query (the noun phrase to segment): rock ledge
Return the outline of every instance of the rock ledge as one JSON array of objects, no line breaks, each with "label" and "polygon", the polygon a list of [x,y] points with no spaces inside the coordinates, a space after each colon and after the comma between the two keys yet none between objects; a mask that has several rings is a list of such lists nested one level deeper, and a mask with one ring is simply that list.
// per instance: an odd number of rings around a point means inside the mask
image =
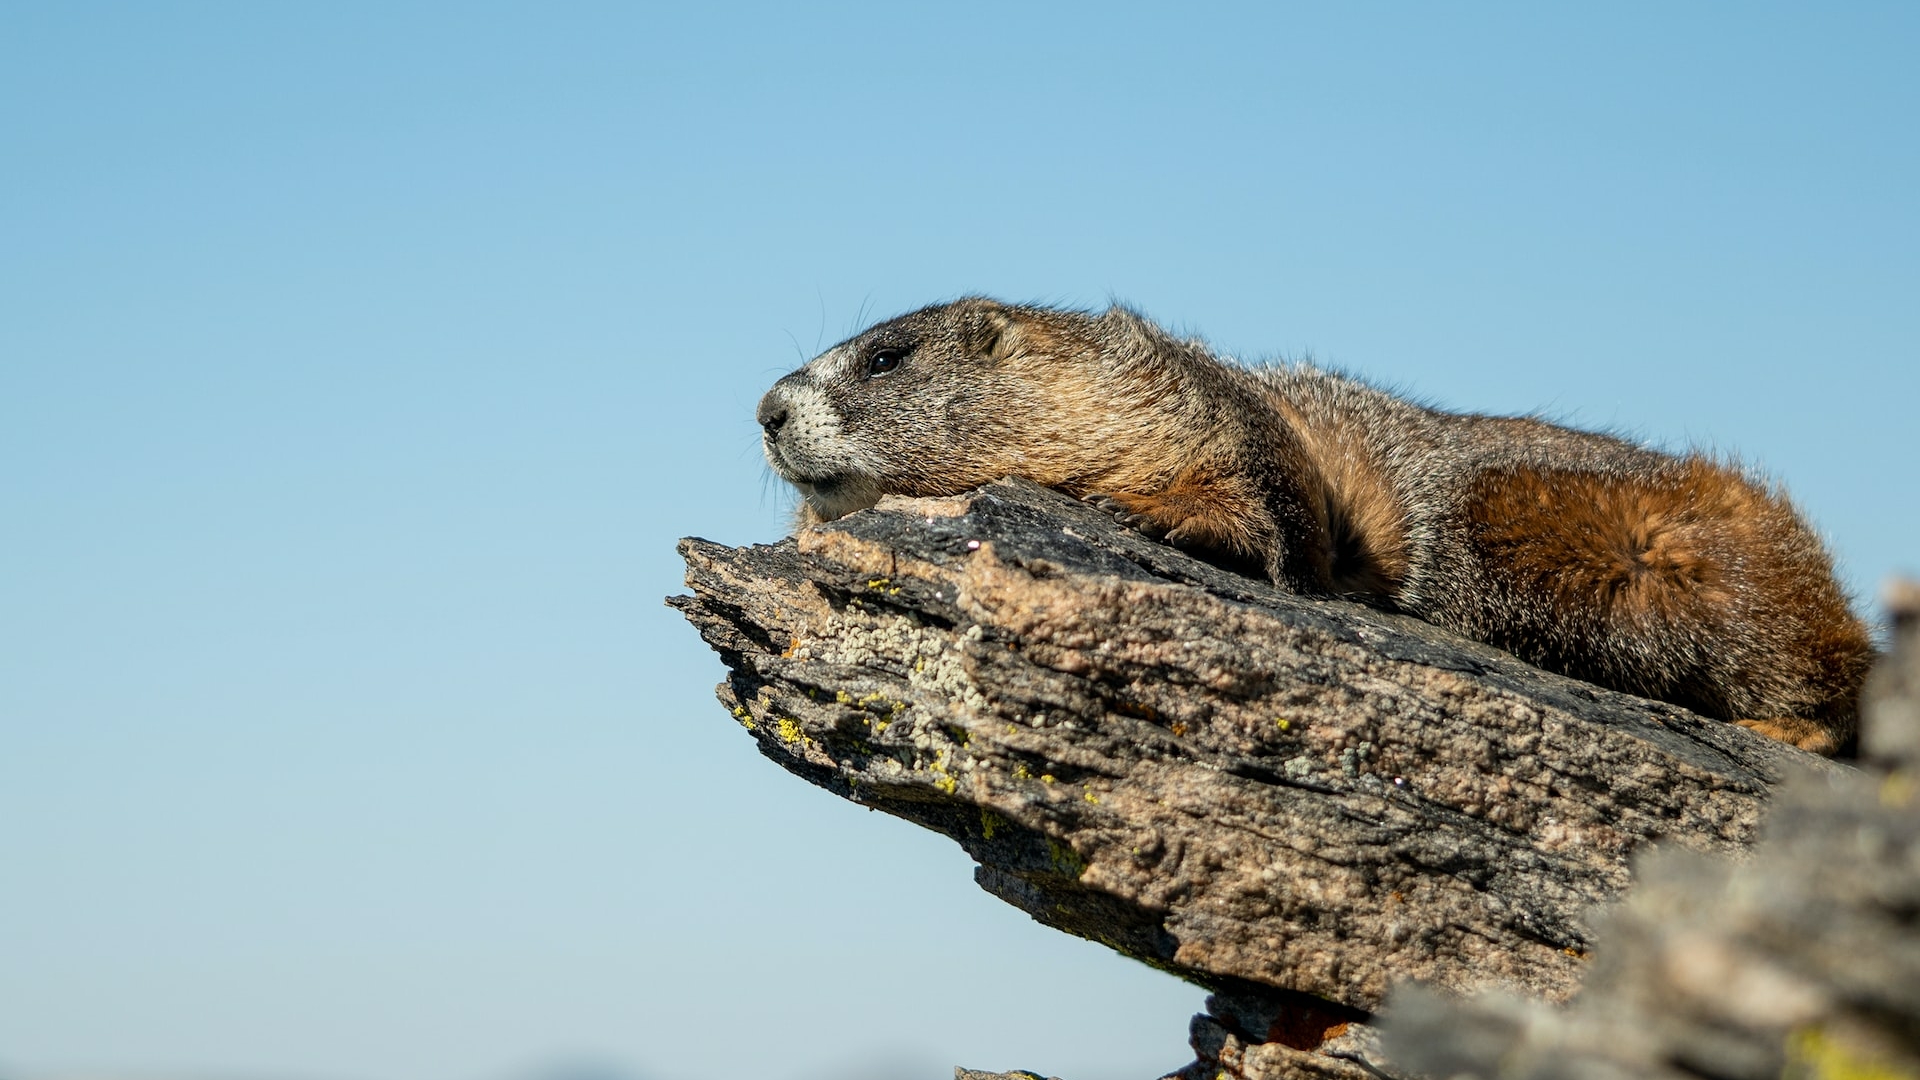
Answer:
[{"label": "rock ledge", "polygon": [[1195,1021],[1196,1066],[1247,1076],[1383,1076],[1373,1019],[1393,986],[1411,980],[1454,994],[1502,990],[1517,1000],[1564,1001],[1579,985],[1595,941],[1584,916],[1627,890],[1633,853],[1657,840],[1673,850],[1732,856],[1752,845],[1774,785],[1791,772],[1834,777],[1846,770],[1726,724],[1542,671],[1427,624],[1354,604],[1298,597],[1219,569],[1129,532],[1092,508],[1024,481],[1004,481],[949,500],[895,500],[771,546],[730,548],[693,538],[682,542],[692,595],[671,598],[730,668],[719,698],[768,758],[812,784],[951,836],[978,862],[978,884],[1039,919],[1215,990],[1210,1011]]}]

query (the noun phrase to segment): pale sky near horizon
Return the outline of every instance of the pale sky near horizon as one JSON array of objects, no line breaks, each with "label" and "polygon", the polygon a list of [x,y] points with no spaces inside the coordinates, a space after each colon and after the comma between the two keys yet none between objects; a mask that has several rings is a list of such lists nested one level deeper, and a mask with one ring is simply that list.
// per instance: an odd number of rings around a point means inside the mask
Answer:
[{"label": "pale sky near horizon", "polygon": [[0,1077],[477,1080],[572,1077],[935,1080],[958,1064],[1088,1080],[1139,1080],[1179,1066],[1202,991],[1034,923],[980,891],[952,843],[818,792],[764,760],[711,696],[721,665],[660,598],[681,589],[676,537],[769,543],[786,532],[787,497],[761,464],[752,404],[777,375],[871,319],[968,292],[1089,306],[1117,298],[1243,358],[1305,355],[1461,410],[1525,412],[1740,456],[1793,491],[1865,601],[1888,574],[1920,572],[1913,421],[1920,390],[1920,9],[1910,5],[1130,5],[112,4],[0,3]]}]

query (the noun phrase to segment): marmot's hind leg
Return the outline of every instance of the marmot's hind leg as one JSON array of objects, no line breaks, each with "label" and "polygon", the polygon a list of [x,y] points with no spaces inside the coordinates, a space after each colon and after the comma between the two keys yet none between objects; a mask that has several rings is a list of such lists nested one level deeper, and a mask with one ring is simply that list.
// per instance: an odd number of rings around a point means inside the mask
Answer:
[{"label": "marmot's hind leg", "polygon": [[1820,753],[1832,753],[1852,741],[1858,692],[1872,658],[1871,641],[1835,581],[1828,556],[1788,503],[1730,468],[1698,456],[1612,470],[1519,467],[1485,473],[1470,488],[1465,535],[1490,589],[1468,602],[1473,633],[1549,668],[1625,691],[1667,700]]}]

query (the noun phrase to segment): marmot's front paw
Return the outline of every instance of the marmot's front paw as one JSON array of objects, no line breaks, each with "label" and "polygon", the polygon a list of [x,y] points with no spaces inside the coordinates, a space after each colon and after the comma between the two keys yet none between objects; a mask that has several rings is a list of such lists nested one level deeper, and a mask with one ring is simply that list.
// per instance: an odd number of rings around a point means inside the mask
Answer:
[{"label": "marmot's front paw", "polygon": [[1270,544],[1263,544],[1254,536],[1250,525],[1262,517],[1256,507],[1222,501],[1216,493],[1201,487],[1176,488],[1150,495],[1128,494],[1096,494],[1086,497],[1088,503],[1112,514],[1116,521],[1148,537],[1212,561],[1256,565]]},{"label": "marmot's front paw", "polygon": [[1170,530],[1166,524],[1142,511],[1135,497],[1127,498],[1104,494],[1092,494],[1084,497],[1084,502],[1110,515],[1121,525],[1139,532],[1155,540],[1165,540]]},{"label": "marmot's front paw", "polygon": [[1797,717],[1782,717],[1767,719],[1745,719],[1733,721],[1738,725],[1755,731],[1770,738],[1816,754],[1831,756],[1841,748],[1833,732],[1813,720]]}]

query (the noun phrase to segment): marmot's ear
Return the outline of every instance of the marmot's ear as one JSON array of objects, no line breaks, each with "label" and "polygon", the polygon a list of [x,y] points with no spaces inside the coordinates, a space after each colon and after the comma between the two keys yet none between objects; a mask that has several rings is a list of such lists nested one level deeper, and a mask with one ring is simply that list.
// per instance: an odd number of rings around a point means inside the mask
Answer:
[{"label": "marmot's ear", "polygon": [[1113,304],[1100,317],[1100,321],[1114,333],[1123,339],[1145,342],[1163,334],[1158,327],[1136,311],[1119,304]]},{"label": "marmot's ear", "polygon": [[1103,355],[1111,362],[1123,364],[1139,361],[1151,362],[1171,343],[1164,331],[1140,314],[1116,303],[1098,317],[1097,330]]},{"label": "marmot's ear", "polygon": [[998,361],[1006,359],[1018,351],[1022,335],[1019,319],[1013,312],[998,303],[983,300],[975,311],[969,327],[969,344],[973,353]]}]

